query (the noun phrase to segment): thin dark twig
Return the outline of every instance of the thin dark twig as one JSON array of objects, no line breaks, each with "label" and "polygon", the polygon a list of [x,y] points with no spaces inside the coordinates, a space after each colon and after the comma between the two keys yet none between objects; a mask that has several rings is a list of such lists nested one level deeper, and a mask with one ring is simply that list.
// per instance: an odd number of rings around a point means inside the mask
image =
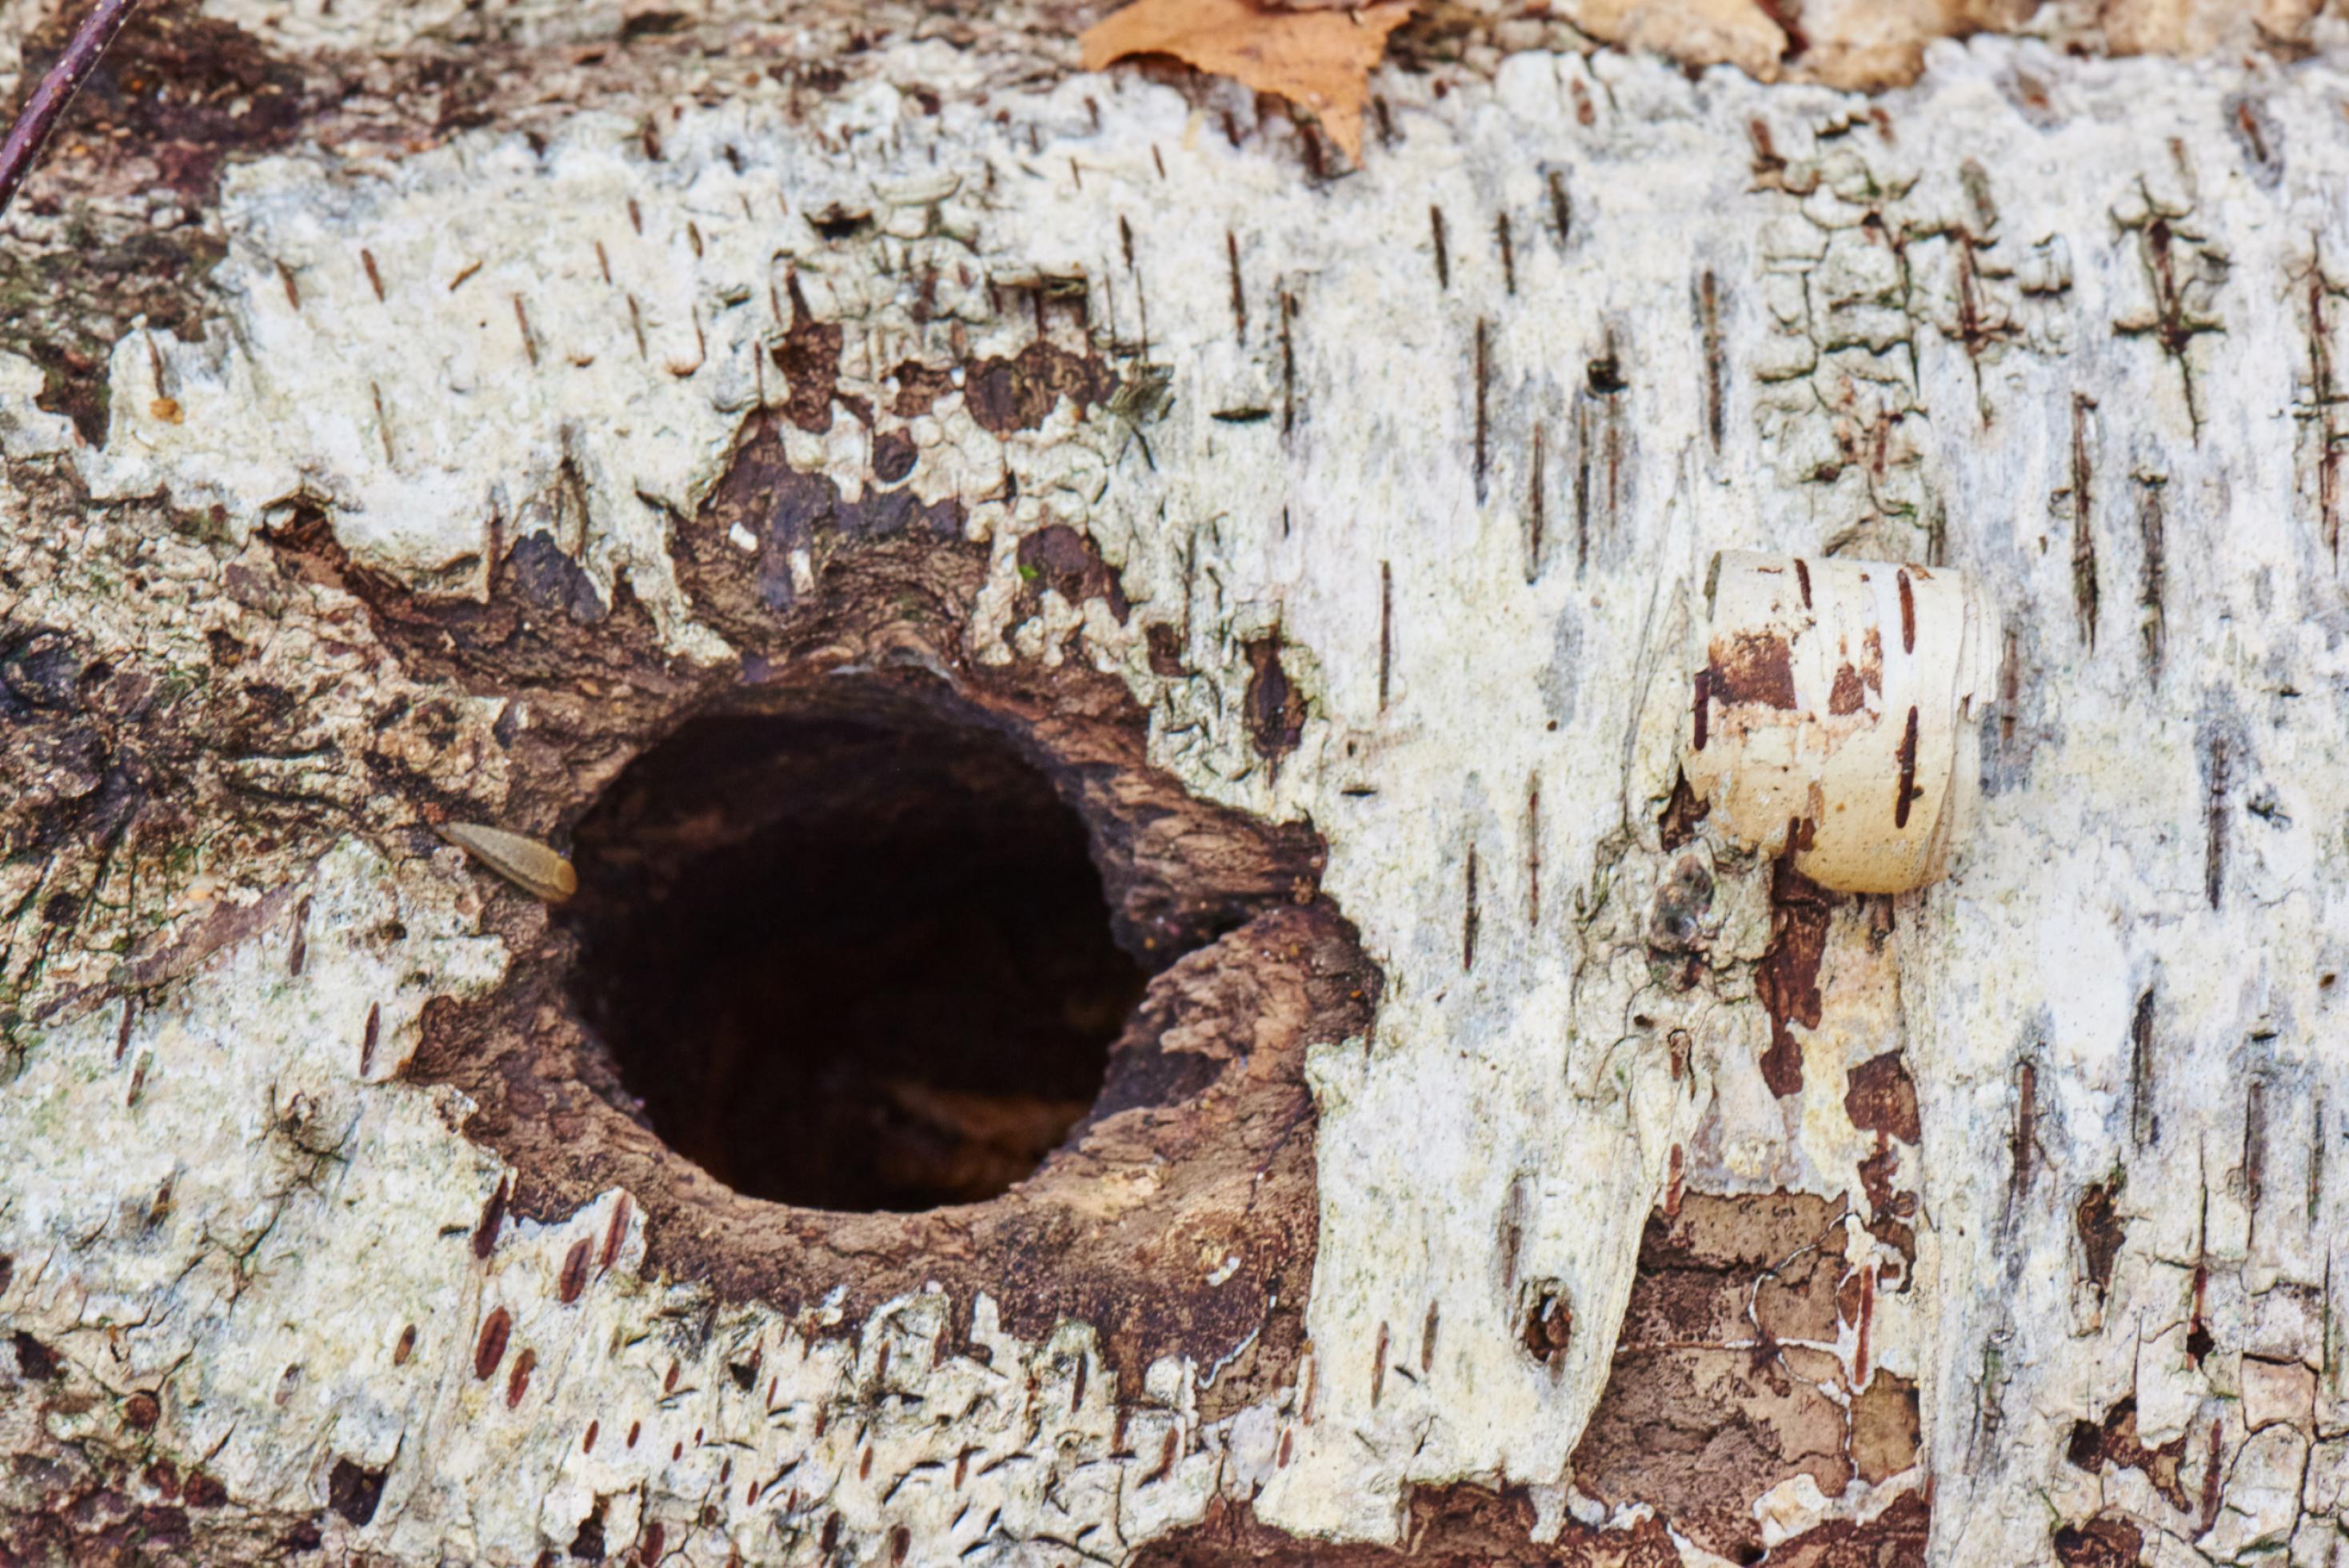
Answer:
[{"label": "thin dark twig", "polygon": [[0,147],[0,214],[5,212],[75,95],[92,73],[138,0],[98,0],[76,29],[63,53],[46,74]]}]

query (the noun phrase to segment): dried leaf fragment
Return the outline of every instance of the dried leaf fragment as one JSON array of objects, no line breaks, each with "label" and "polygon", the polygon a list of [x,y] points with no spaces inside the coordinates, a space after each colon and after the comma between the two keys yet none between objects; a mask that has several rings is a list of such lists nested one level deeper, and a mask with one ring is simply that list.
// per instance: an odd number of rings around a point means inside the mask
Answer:
[{"label": "dried leaf fragment", "polygon": [[1278,95],[1313,113],[1357,166],[1361,161],[1361,111],[1367,98],[1367,78],[1383,54],[1388,36],[1413,10],[1417,0],[1391,0],[1353,10],[1267,10],[1247,0],[1138,0],[1085,31],[1081,39],[1085,69],[1098,70],[1116,60],[1139,54],[1170,54],[1198,69],[1233,78],[1257,91]]},{"label": "dried leaf fragment", "polygon": [[525,892],[548,903],[562,902],[576,892],[578,884],[574,869],[562,854],[535,839],[487,825],[452,822],[438,824],[435,830],[442,838],[462,849]]}]

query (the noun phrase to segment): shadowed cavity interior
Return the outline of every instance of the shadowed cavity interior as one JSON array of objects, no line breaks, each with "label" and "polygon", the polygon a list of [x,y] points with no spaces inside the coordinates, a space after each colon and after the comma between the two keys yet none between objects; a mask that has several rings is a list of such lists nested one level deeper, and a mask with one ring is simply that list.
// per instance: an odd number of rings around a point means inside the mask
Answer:
[{"label": "shadowed cavity interior", "polygon": [[583,890],[563,913],[582,942],[574,994],[656,1133],[740,1193],[837,1211],[914,1211],[994,1197],[1030,1172],[1092,1105],[1110,1048],[1142,992],[1145,974],[1115,943],[1083,823],[1008,738],[975,718],[870,693],[788,714],[699,717],[631,764],[580,823],[574,841]]}]

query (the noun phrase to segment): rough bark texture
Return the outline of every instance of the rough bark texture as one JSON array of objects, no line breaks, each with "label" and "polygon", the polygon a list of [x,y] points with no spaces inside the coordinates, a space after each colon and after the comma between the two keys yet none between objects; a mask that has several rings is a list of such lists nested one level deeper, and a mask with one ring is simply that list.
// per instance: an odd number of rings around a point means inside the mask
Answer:
[{"label": "rough bark texture", "polygon": [[[1599,49],[1568,23],[1639,44],[1662,6],[1506,15],[1430,6],[1375,77],[1370,150],[1349,171],[1310,124],[1169,70],[1080,75],[1072,38],[1092,14],[750,6],[160,5],[8,220],[0,260],[0,1561],[2292,1563],[2349,1562],[2349,1347],[2333,1290],[2348,1215],[2349,602],[2340,564],[2349,395],[2349,69],[2324,50],[2338,20],[2287,8],[1699,7],[1754,73],[1873,84],[1919,70],[1920,39],[2011,25],[1922,53],[1922,76],[1868,98]],[[2006,624],[1980,822],[1947,883],[1899,898],[1834,895],[1724,838],[1678,777],[1676,662],[1713,550],[1749,546],[1961,565],[1981,574]],[[979,941],[915,874],[924,779],[975,805],[981,844],[960,864],[1007,890],[1074,811],[1139,1000],[1107,969],[1108,1075],[1090,1102],[818,1071],[835,1028],[729,944],[769,918],[895,1009],[891,1047],[1018,998],[965,995],[921,959],[921,933]],[[792,1142],[876,1127],[908,1191],[984,1185],[1061,1137],[1011,1192],[922,1213],[819,1210],[736,1191]],[[574,851],[583,889],[551,913],[432,830],[457,820],[535,833]],[[899,948],[806,905],[809,886],[904,900]],[[59,19],[42,6],[0,15],[0,44],[36,64]],[[997,919],[1013,974],[1081,944]],[[743,1061],[799,1051],[807,1078],[754,1092]],[[2222,43],[2201,62],[2092,57]]]}]

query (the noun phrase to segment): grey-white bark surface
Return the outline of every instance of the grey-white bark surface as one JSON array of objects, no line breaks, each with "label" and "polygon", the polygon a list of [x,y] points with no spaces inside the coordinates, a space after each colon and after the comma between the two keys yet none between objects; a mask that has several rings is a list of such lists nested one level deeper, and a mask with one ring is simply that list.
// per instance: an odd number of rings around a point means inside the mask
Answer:
[{"label": "grey-white bark surface", "polygon": [[[2334,1290],[2349,1181],[2349,610],[2339,552],[2349,308],[2349,77],[2341,61],[2079,61],[2012,41],[1936,46],[1920,84],[1869,99],[1613,55],[1537,52],[1384,75],[1365,169],[1321,175],[1298,130],[1237,95],[1119,75],[1009,83],[946,41],[887,39],[825,92],[715,57],[696,98],[560,84],[524,130],[494,121],[409,150],[301,142],[231,165],[203,227],[225,246],[179,328],[116,324],[100,440],[39,406],[40,366],[0,360],[0,573],[22,810],[0,876],[1,1101],[0,1505],[27,1518],[69,1496],[181,1511],[177,1551],[207,1562],[295,1542],[409,1562],[529,1563],[581,1539],[719,1561],[1112,1562],[1198,1523],[1219,1499],[1300,1538],[1407,1542],[1414,1488],[1525,1487],[1532,1535],[1570,1561],[1723,1563],[1744,1534],[1797,1563],[1863,1540],[1929,1563],[2349,1563],[2349,1351]],[[1370,1028],[1309,1047],[1318,1233],[1302,1354],[1280,1386],[1215,1415],[1195,1357],[1089,1372],[1095,1324],[1012,1335],[988,1303],[916,1291],[853,1321],[823,1300],[733,1300],[639,1265],[654,1239],[622,1190],[475,1238],[509,1171],[451,1088],[409,1078],[429,998],[492,995],[512,954],[481,915],[488,887],[387,777],[502,820],[516,703],[398,660],[354,593],[293,575],[268,535],[319,514],[344,555],[421,602],[483,596],[516,542],[543,533],[687,666],[738,657],[678,572],[680,540],[758,430],[853,498],[901,430],[922,506],[949,501],[988,564],[952,647],[975,671],[1068,664],[1113,674],[1146,715],[1149,760],[1200,797],[1326,840],[1321,882],[1385,977]],[[1816,899],[1702,823],[1668,830],[1687,682],[1676,652],[1711,552],[1742,546],[1956,565],[1979,574],[2005,624],[1978,820],[1946,883],[1887,901]],[[32,815],[101,799],[121,767],[55,715],[93,702],[146,712],[259,681],[299,716],[253,750],[224,723],[149,830],[39,836]],[[966,370],[916,407],[902,368],[1013,356],[1041,340],[1112,366],[1123,391],[1008,428],[973,411]],[[1697,1212],[1730,1232],[1808,1202],[1806,1240],[1750,1265],[1726,1319],[1675,1318],[1667,1243]],[[68,245],[76,221],[181,225],[181,198],[165,183],[18,209],[16,243]],[[843,328],[823,420],[768,419],[801,390],[774,350],[802,316]],[[1123,597],[1036,590],[1021,542],[1057,524],[1089,539]],[[1302,705],[1293,746],[1261,736],[1266,645]],[[741,569],[817,592],[813,564],[745,530]],[[1694,939],[1658,937],[1659,906],[1695,878]],[[1922,1435],[1907,1448],[1873,1399],[1913,1386]],[[1706,1449],[1712,1429],[1771,1432],[1763,1460]],[[1747,1523],[1695,1522],[1692,1471]],[[1800,1273],[1810,1306],[1774,1322],[1773,1285]],[[1560,1304],[1573,1326],[1554,1354],[1527,1335]]]}]

